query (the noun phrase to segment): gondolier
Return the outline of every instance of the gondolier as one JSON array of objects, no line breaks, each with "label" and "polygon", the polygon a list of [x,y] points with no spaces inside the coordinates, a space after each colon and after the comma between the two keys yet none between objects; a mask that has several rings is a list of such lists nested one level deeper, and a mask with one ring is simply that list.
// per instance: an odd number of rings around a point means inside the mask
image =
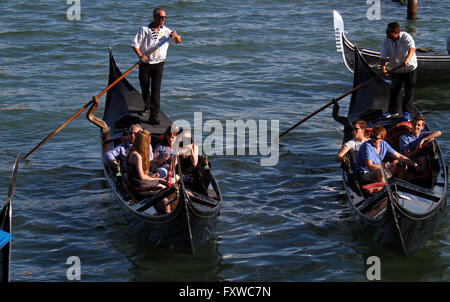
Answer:
[{"label": "gondolier", "polygon": [[[396,21],[388,24],[386,31],[386,37],[383,42],[380,54],[381,67],[384,74],[388,75],[386,68],[386,63],[388,59],[392,68],[402,65],[403,67],[392,73],[392,80],[389,105],[389,111],[382,115],[386,118],[397,116],[402,109],[404,121],[409,121],[414,95],[414,90],[417,78],[417,58],[415,52],[415,43],[411,35],[405,32],[401,32],[399,24]],[[404,84],[405,95],[402,102],[401,100],[400,91]]]},{"label": "gondolier", "polygon": [[[139,29],[132,42],[131,46],[141,61],[139,67],[139,79],[143,98],[145,103],[145,107],[140,116],[145,116],[149,115],[149,123],[156,125],[160,122],[158,117],[160,106],[160,91],[164,65],[167,54],[168,47],[167,43],[163,45],[156,51],[148,57],[144,55],[150,51],[162,41],[171,35],[175,43],[181,43],[181,37],[177,35],[176,31],[173,31],[164,25],[166,18],[166,12],[160,8],[156,8],[153,12],[153,20],[148,26],[144,26]],[[151,85],[151,93],[150,90],[150,83]]]},{"label": "gondolier", "polygon": [[[448,43],[448,53],[444,52],[434,51],[429,48],[416,48],[416,55],[418,64],[417,73],[417,85],[432,85],[439,82],[446,83],[450,80],[450,37]],[[349,71],[354,72],[354,51],[356,44],[347,38],[342,17],[337,11],[333,11],[336,43],[336,48],[339,53],[341,53],[344,64]],[[374,49],[360,48],[360,52],[369,65],[377,71],[377,73],[381,73],[380,58],[380,52]],[[445,42],[445,37],[442,38]]]}]

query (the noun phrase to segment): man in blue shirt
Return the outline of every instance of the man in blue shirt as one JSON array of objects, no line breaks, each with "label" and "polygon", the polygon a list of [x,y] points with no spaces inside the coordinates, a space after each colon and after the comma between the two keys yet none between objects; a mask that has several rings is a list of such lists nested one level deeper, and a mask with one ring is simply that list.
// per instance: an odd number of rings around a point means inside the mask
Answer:
[{"label": "man in blue shirt", "polygon": [[[415,161],[417,161],[422,169],[426,169],[426,157],[422,155],[422,151],[425,146],[432,141],[437,137],[441,135],[441,131],[427,131],[423,130],[425,126],[425,119],[420,114],[413,119],[412,127],[412,131],[409,133],[401,136],[399,142],[400,152]],[[423,172],[422,170],[417,172]]]},{"label": "man in blue shirt", "polygon": [[381,182],[386,182],[383,175],[381,162],[387,154],[389,154],[399,161],[416,167],[418,164],[414,162],[405,156],[395,151],[384,139],[386,135],[386,129],[382,126],[376,126],[373,130],[370,140],[362,144],[358,152],[356,159],[356,163],[361,179],[362,184]]}]

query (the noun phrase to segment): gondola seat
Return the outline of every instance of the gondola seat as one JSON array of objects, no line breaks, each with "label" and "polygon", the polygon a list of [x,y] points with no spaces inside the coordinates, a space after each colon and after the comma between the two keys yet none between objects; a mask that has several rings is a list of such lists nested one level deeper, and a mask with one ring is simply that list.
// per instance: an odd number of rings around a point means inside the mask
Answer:
[{"label": "gondola seat", "polygon": [[400,151],[399,149],[399,145],[400,137],[405,134],[409,133],[412,129],[412,124],[409,122],[401,122],[397,124],[392,128],[387,131],[385,140],[392,148],[398,152]]},{"label": "gondola seat", "polygon": [[363,185],[362,188],[365,192],[371,195],[381,190],[386,184],[383,182],[376,182],[378,183],[374,183]]}]

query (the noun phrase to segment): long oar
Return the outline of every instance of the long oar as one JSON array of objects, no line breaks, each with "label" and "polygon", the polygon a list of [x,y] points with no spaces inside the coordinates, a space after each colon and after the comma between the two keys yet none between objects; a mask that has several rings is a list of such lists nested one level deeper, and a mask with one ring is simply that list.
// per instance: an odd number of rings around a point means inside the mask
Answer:
[{"label": "long oar", "polygon": [[[382,73],[377,76],[355,87],[349,91],[339,97],[332,100],[304,118],[278,136],[279,137],[275,140],[278,140],[283,136],[292,130],[312,117],[325,109],[334,103],[342,99],[356,91],[361,88],[378,79],[384,75],[383,73]],[[401,65],[396,67],[390,71],[388,72],[393,72],[403,66]]]},{"label": "long oar", "polygon": [[5,204],[6,204],[10,203],[12,199],[14,194],[14,190],[16,181],[16,177],[19,164],[20,156],[20,151],[17,156],[13,167],[13,171],[11,176],[9,185],[8,194],[7,200]]},{"label": "long oar", "polygon": [[[94,98],[99,98],[105,93],[119,82],[123,78],[129,74],[133,69],[139,65],[140,61],[139,60],[121,76],[108,86],[104,90],[98,94],[90,101],[82,107],[73,115],[65,122],[49,135],[27,154],[22,158],[25,159],[30,156],[33,152],[39,148],[55,135],[76,117],[92,104],[94,103]],[[153,53],[172,38],[171,34],[169,37],[164,40],[148,53],[144,54],[147,56],[151,55]]]}]

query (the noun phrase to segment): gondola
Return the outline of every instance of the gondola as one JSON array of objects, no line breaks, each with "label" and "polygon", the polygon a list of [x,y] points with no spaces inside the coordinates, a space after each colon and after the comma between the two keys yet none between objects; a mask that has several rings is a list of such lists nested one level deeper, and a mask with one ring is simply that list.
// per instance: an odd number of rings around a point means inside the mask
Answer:
[{"label": "gondola", "polygon": [[14,192],[15,182],[17,172],[18,168],[18,164],[20,157],[20,153],[16,159],[13,169],[12,175],[10,180],[7,199],[0,213],[0,282],[10,282],[10,269],[11,251],[12,229],[12,200]]},{"label": "gondola", "polygon": [[[416,48],[416,54],[418,62],[418,68],[417,83],[441,81],[448,81],[450,78],[450,54],[444,53],[437,53],[428,48]],[[334,26],[337,52],[342,53],[343,60],[345,65],[349,71],[354,72],[354,56],[355,44],[348,40],[344,32],[344,23],[340,14],[335,10],[333,11],[334,19]],[[361,48],[360,51],[367,63],[379,73],[381,73],[380,60],[380,52],[368,49]]]},{"label": "gondola", "polygon": [[[194,180],[203,183],[207,188],[203,192],[195,191],[191,183],[184,177],[179,164],[173,170],[174,175],[178,174],[182,178],[177,184],[162,190],[154,196],[142,199],[130,193],[123,175],[119,175],[117,171],[104,164],[104,170],[106,178],[115,196],[122,209],[128,224],[152,242],[161,247],[178,252],[193,254],[198,247],[210,239],[214,235],[217,218],[220,214],[222,199],[220,189],[210,169],[210,164],[204,156],[200,160],[203,176]],[[147,123],[138,113],[144,109],[143,96],[124,78],[108,91],[102,120],[92,115],[98,106],[98,102],[90,109],[87,115],[88,119],[101,128],[101,147],[103,156],[108,149],[118,144],[126,137],[129,126],[138,123],[151,132],[153,145],[173,122],[161,111],[159,115],[160,124],[155,126]],[[110,48],[110,60],[109,83],[115,82],[122,74],[117,65]],[[173,210],[168,214],[157,213],[152,205],[163,198],[167,198]]]},{"label": "gondola", "polygon": [[[357,219],[380,245],[387,249],[404,256],[410,256],[423,247],[429,240],[437,227],[438,219],[446,210],[448,182],[448,168],[444,162],[440,148],[436,140],[425,149],[430,169],[430,176],[424,181],[413,183],[397,178],[388,179],[386,186],[382,183],[361,186],[356,170],[354,157],[349,151],[345,161],[341,166],[341,173],[347,197],[348,204],[354,213]],[[381,124],[387,131],[386,141],[395,149],[400,135],[409,131],[407,123],[400,118],[382,119],[381,114],[387,110],[388,106],[390,89],[386,81],[382,77],[352,93],[347,119],[350,124],[359,118],[366,121],[369,129]],[[355,50],[355,58],[354,87],[377,76],[376,72],[370,67],[356,47]],[[344,127],[344,142],[352,137],[351,127]],[[415,116],[420,113],[415,106],[411,117]]]}]

